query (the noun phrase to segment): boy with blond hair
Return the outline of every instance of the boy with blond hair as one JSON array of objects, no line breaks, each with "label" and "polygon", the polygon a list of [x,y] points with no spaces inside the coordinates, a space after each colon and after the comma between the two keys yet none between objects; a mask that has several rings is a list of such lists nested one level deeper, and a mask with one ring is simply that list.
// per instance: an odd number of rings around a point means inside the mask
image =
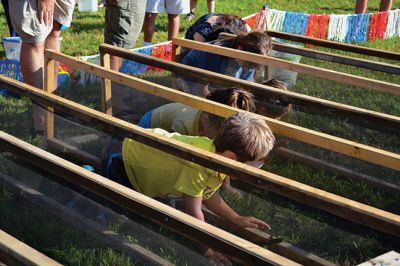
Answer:
[{"label": "boy with blond hair", "polygon": [[[268,224],[254,217],[241,216],[228,206],[219,194],[215,192],[221,187],[226,175],[151,147],[134,140],[126,138],[122,145],[122,153],[112,155],[108,158],[105,176],[115,181],[130,187],[150,197],[165,198],[183,198],[183,211],[188,214],[204,221],[204,216],[201,208],[203,204],[214,213],[235,225],[242,228],[249,227],[264,229],[270,228]],[[179,141],[258,168],[262,166],[275,143],[275,138],[264,120],[260,119],[249,113],[241,112],[230,117],[223,123],[214,140],[205,137],[180,135],[179,133],[170,133],[161,129],[149,129],[154,133]]]}]

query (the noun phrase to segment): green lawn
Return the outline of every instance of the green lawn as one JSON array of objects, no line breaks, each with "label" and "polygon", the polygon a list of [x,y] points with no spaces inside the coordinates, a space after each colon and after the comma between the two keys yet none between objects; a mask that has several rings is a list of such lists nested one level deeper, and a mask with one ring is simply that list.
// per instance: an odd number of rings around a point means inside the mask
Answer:
[{"label": "green lawn", "polygon": [[[240,212],[262,218],[272,225],[275,234],[281,235],[287,241],[341,265],[353,265],[392,249],[400,249],[398,245],[378,234],[352,232],[352,225],[348,223],[343,225],[331,216],[317,212],[309,212],[300,206],[261,191],[250,189],[252,193],[242,198],[236,198],[225,195],[228,201]],[[400,210],[400,194],[390,195],[376,190],[364,183],[344,180],[334,174],[313,169],[286,159],[275,158],[265,169],[312,186],[399,214]],[[299,74],[296,86],[292,90],[314,96],[400,116],[400,97],[365,90]],[[286,118],[288,122],[399,153],[400,149],[400,137],[354,126],[345,119],[330,116],[325,114],[311,115],[306,112],[294,111]],[[82,244],[83,237],[68,228],[64,238],[74,240],[59,245],[56,250],[49,250],[45,241],[38,243],[29,239],[40,237],[51,239],[50,235],[33,235],[34,230],[29,231],[27,241],[57,260],[70,265],[89,265],[96,264],[113,265],[125,262],[126,258],[117,254],[111,253],[101,245],[93,244],[97,249],[92,249]],[[104,8],[96,13],[83,13],[75,12],[73,24],[63,35],[63,44],[62,51],[75,56],[96,54],[98,45],[103,42]],[[30,101],[24,98],[18,99],[0,96],[0,129],[34,144],[41,145],[41,138],[31,136],[31,112]],[[399,172],[384,169],[311,147],[292,140],[289,144],[291,148],[326,161],[332,162],[399,184]],[[295,1],[283,0],[269,3],[272,8],[293,11],[342,14],[353,13],[354,1],[312,0]],[[303,58],[301,62],[400,84],[399,76],[392,75]],[[266,1],[236,1],[217,0],[216,11],[237,14],[243,17],[256,12]],[[63,93],[65,97],[73,99],[93,108],[99,108],[99,83],[91,86],[75,86],[70,90]],[[0,219],[0,226],[10,230],[19,218],[15,211],[19,198],[0,188],[0,213],[7,213],[8,219]],[[395,39],[365,43],[361,45],[400,52],[399,37]],[[154,42],[166,41],[166,15],[161,15],[157,20]],[[84,132],[92,132],[89,125],[84,129],[76,131],[68,123],[58,129],[60,136],[66,136]],[[155,82],[167,84],[169,73],[149,73],[141,77]],[[81,148],[98,155],[101,143],[91,143]],[[5,36],[7,30],[3,13],[0,6],[0,35]],[[206,11],[206,1],[201,0],[198,6],[197,17]],[[189,24],[182,16],[182,21],[180,34],[182,37]],[[379,0],[370,0],[370,10],[378,10]],[[33,223],[34,229],[46,214],[40,213]],[[24,239],[24,230],[12,231]],[[135,44],[141,47],[143,40],[143,33]],[[392,7],[400,7],[400,0],[395,0]],[[4,56],[4,52],[0,46],[0,58]]]}]

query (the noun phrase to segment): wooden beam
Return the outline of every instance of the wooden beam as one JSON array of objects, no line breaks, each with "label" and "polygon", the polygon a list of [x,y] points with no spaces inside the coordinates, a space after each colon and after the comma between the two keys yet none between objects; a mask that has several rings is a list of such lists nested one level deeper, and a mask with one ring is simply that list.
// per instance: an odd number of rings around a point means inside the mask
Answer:
[{"label": "wooden beam", "polygon": [[[10,84],[9,88],[15,92],[21,94],[41,103],[53,106],[58,111],[69,114],[102,130],[115,136],[125,136],[150,146],[179,157],[226,174],[240,177],[242,181],[252,185],[304,204],[312,206],[343,218],[366,226],[381,232],[400,237],[400,216],[318,189],[247,165],[226,158],[171,139],[166,139],[151,133],[140,127],[102,113],[60,97],[46,93],[33,87],[6,77],[0,77],[1,80]],[[43,165],[52,170],[58,167],[53,168],[43,159]],[[11,145],[0,145],[0,148],[5,149]],[[17,152],[23,153],[24,149],[16,148]],[[59,169],[60,173],[64,171]]]},{"label": "wooden beam", "polygon": [[298,42],[329,48],[361,54],[366,55],[382,58],[393,60],[400,60],[400,53],[382,50],[355,45],[347,44],[331,41],[314,38],[299,35],[269,30],[267,32],[271,37],[275,37],[293,41]]},{"label": "wooden beam", "polygon": [[375,129],[392,133],[400,135],[400,117],[395,116],[372,111],[364,109],[317,98],[297,93],[278,89],[260,84],[246,81],[217,73],[197,68],[174,62],[164,60],[125,49],[106,44],[102,44],[99,48],[100,51],[106,53],[130,60],[164,69],[174,73],[201,80],[226,86],[238,86],[246,88],[251,92],[259,99],[264,99],[273,96],[292,103],[325,112],[331,113],[334,115],[339,115],[348,119],[355,123],[359,124],[363,121],[368,121],[368,123],[363,122],[362,125]]},{"label": "wooden beam", "polygon": [[282,255],[287,258],[303,265],[326,266],[333,266],[334,264],[311,253],[303,250],[291,244],[286,242],[278,241],[279,239],[272,236],[266,233],[253,228],[242,229],[235,227],[230,224],[226,223],[224,220],[207,209],[203,208],[203,212],[207,220],[211,220],[213,224],[215,224],[224,229],[231,230],[236,234],[242,237],[260,245],[268,245],[268,249],[273,250],[278,254]]},{"label": "wooden beam", "polygon": [[[274,41],[272,42],[273,46],[272,49],[276,51],[294,54],[325,61],[348,65],[382,72],[386,73],[395,74],[400,74],[400,67],[395,65],[373,61],[364,59],[347,56],[326,52],[300,47],[295,46],[288,44],[281,43]],[[218,37],[223,39],[229,37],[234,37],[234,34],[224,33],[220,33]]]},{"label": "wooden beam", "polygon": [[326,52],[318,51],[311,49],[295,47],[287,44],[274,43],[273,50],[282,52],[295,54],[307,57],[330,62],[348,65],[360,68],[368,69],[381,72],[399,75],[400,73],[400,67],[395,65],[357,58]]},{"label": "wooden beam", "polygon": [[[44,90],[50,93],[54,93],[57,87],[56,64],[55,60],[49,58],[45,56],[44,86]],[[45,133],[47,137],[54,137],[54,111],[51,107],[47,107],[47,109],[45,119]]]},{"label": "wooden beam", "polygon": [[388,193],[393,193],[395,194],[400,193],[400,186],[365,174],[358,173],[342,166],[337,165],[309,156],[294,151],[286,148],[280,148],[276,150],[276,154],[285,158],[289,158],[295,161],[319,170],[325,170],[337,174],[339,178],[344,178],[355,181],[364,182],[368,184],[373,188],[384,191]]},{"label": "wooden beam", "polygon": [[[173,101],[179,102],[186,105],[224,117],[228,117],[242,110],[237,109],[202,98],[195,96],[144,80],[111,70],[107,70],[100,66],[80,60],[74,58],[70,56],[48,50],[44,52],[55,60],[60,61],[74,67],[88,72],[94,74],[99,75],[132,88],[142,91]],[[254,114],[256,116],[265,120],[274,133],[298,140],[306,143],[333,151],[393,169],[400,170],[400,155],[385,151],[365,145],[326,134],[286,123],[281,121]],[[15,84],[5,77],[0,79],[5,81],[10,84]]]},{"label": "wooden beam", "polygon": [[85,162],[85,161],[99,171],[101,170],[101,160],[98,158],[80,149],[55,138],[47,138],[47,143],[49,147],[50,148],[61,152],[67,155],[72,155],[79,160],[83,162]]},{"label": "wooden beam", "polygon": [[[111,82],[109,79],[101,78],[101,83],[102,89],[101,87],[102,95],[102,111],[107,114],[112,115],[112,87]],[[100,65],[108,69],[111,69],[110,64],[110,54],[100,52]]]},{"label": "wooden beam", "polygon": [[0,261],[8,265],[22,265],[50,266],[62,265],[27,245],[12,236],[1,230],[0,231]]},{"label": "wooden beam", "polygon": [[111,230],[83,216],[34,189],[10,177],[6,176],[0,175],[0,183],[13,192],[19,195],[28,201],[40,207],[82,231],[90,235],[116,250],[130,257],[135,261],[139,261],[146,265],[159,265],[172,266],[173,264],[150,251],[136,244],[134,244],[125,238]]},{"label": "wooden beam", "polygon": [[[222,230],[199,220],[128,188],[82,168],[63,159],[38,148],[0,131],[0,149],[12,152],[21,158],[43,169],[56,176],[90,191],[127,209],[189,238],[201,244],[207,243],[207,246],[220,251],[228,256],[238,260],[246,264],[259,265],[298,265],[298,264],[247,241],[237,237]],[[105,115],[95,111],[103,116]]]},{"label": "wooden beam", "polygon": [[278,59],[273,57],[260,55],[235,49],[204,43],[178,38],[174,38],[172,43],[188,48],[207,52],[254,63],[261,65],[266,65],[281,68],[300,73],[321,78],[355,86],[392,94],[396,95],[400,95],[400,85],[394,84],[391,83],[344,73],[303,64],[290,62],[282,59]]}]

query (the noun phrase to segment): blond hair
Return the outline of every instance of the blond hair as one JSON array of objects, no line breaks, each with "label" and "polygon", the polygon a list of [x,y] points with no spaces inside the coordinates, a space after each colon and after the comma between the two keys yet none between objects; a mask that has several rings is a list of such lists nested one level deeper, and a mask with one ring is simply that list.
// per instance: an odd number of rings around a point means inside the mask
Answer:
[{"label": "blond hair", "polygon": [[260,119],[249,113],[241,112],[226,119],[216,136],[214,140],[214,144],[217,152],[223,152],[229,150],[236,154],[238,161],[244,162],[248,161],[263,160],[267,159],[268,154],[273,148],[275,142],[275,138],[272,132],[264,120]]}]

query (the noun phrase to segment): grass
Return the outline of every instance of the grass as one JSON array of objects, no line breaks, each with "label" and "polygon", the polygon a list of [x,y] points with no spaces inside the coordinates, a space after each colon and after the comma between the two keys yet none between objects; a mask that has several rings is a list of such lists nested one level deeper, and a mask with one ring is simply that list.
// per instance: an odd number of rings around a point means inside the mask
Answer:
[{"label": "grass", "polygon": [[[351,232],[352,225],[339,226],[331,215],[327,219],[315,211],[308,212],[287,200],[276,199],[270,193],[254,190],[243,198],[225,197],[233,207],[243,214],[254,215],[265,220],[271,224],[276,234],[283,236],[285,240],[341,265],[353,265],[392,249],[400,249],[398,246],[376,234]],[[6,190],[0,189],[1,226],[14,232],[33,246],[63,263],[71,265],[81,265],[102,264],[106,265],[125,264],[125,258],[101,245],[95,243],[87,236],[57,221],[53,221],[45,211],[31,214],[33,207],[26,203],[26,208],[18,204],[19,198]],[[266,169],[277,174],[380,208],[396,213],[400,213],[400,195],[389,195],[375,190],[366,184],[344,180],[330,173],[315,170],[288,160],[280,160],[276,157]],[[290,90],[318,97],[395,115],[400,116],[400,97],[365,90],[299,74],[296,86]],[[288,122],[399,153],[400,149],[400,139],[396,136],[354,126],[346,120],[326,114],[312,115],[298,110],[286,118]],[[63,33],[63,52],[76,56],[97,54],[98,45],[103,42],[104,9],[94,13],[85,13],[75,12],[72,27]],[[33,144],[43,146],[40,138],[31,135],[31,112],[30,101],[25,98],[18,99],[0,96],[0,121],[1,129]],[[283,0],[270,3],[271,8],[311,13],[331,13],[340,14],[353,13],[354,1],[312,0]],[[317,149],[291,141],[291,148],[327,161],[337,163],[399,184],[399,173],[376,167]],[[400,84],[399,76],[380,73],[306,58],[301,58],[303,63]],[[64,96],[96,109],[99,107],[98,83],[83,87],[72,83],[72,89],[60,92]],[[255,13],[266,1],[234,1],[218,0],[216,11],[236,14],[243,16]],[[361,45],[400,52],[399,37],[394,39],[365,43]],[[161,42],[166,40],[166,15],[160,15],[157,20],[153,42]],[[60,138],[84,132],[72,128],[68,122],[58,120]],[[140,77],[160,83],[168,85],[169,73],[148,73]],[[92,143],[82,149],[98,155],[102,143]],[[3,12],[0,6],[0,36],[7,35]],[[49,233],[40,233],[39,227],[44,220],[50,222]],[[52,236],[61,231],[65,244],[54,243]],[[206,11],[206,1],[199,1],[197,17]],[[379,0],[369,0],[370,10],[378,10]],[[180,37],[190,24],[182,18]],[[141,46],[144,37],[141,33],[136,45]],[[25,221],[26,216],[33,217],[28,227]],[[394,0],[393,7],[400,7],[400,0]],[[140,112],[146,109],[138,100]],[[85,242],[92,243],[96,248],[85,246]],[[0,46],[0,58],[4,56],[4,52]],[[87,126],[85,132],[94,132]],[[175,262],[176,257],[169,255],[171,260]],[[398,64],[387,60],[381,61]],[[56,247],[51,249],[49,243]],[[137,111],[137,106],[131,106]],[[335,222],[329,223],[329,218]]]}]

